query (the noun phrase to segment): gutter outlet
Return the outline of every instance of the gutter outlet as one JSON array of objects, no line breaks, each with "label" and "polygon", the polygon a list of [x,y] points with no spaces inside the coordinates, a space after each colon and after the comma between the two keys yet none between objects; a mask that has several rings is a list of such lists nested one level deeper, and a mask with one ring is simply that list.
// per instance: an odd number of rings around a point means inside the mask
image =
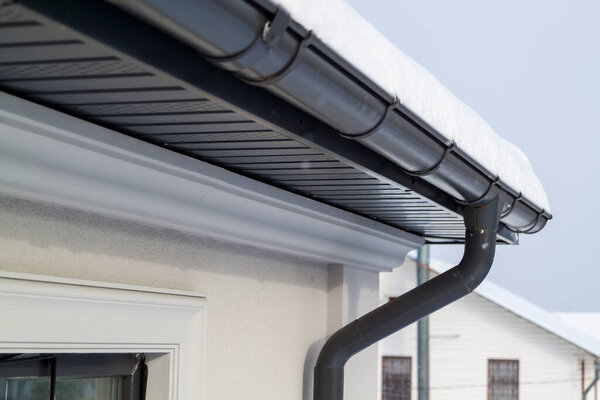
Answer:
[{"label": "gutter outlet", "polygon": [[351,357],[371,345],[427,315],[455,301],[472,292],[485,278],[490,270],[494,257],[499,216],[498,197],[485,205],[471,205],[464,208],[465,236],[465,248],[463,258],[457,266],[428,281],[390,302],[385,304],[347,325],[336,332],[327,340],[320,353],[314,371],[314,400],[342,400],[344,385],[344,366]]}]

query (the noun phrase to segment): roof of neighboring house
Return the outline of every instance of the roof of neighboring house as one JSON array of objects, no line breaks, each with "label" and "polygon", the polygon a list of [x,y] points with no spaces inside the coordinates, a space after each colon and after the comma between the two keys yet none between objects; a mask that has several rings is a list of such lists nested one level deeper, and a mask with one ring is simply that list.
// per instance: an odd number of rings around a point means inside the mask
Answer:
[{"label": "roof of neighboring house", "polygon": [[551,216],[545,195],[524,154],[497,136],[478,115],[453,96],[428,73],[396,49],[357,14],[342,2],[285,2],[282,9],[269,0],[181,0],[120,0],[87,2],[26,0],[0,4],[2,59],[0,63],[0,89],[150,143],[199,159],[269,184],[424,237],[428,242],[463,243],[465,231],[462,216],[465,205],[485,203],[498,195],[502,213],[497,239],[505,243],[518,243],[518,233],[533,233],[542,229]]},{"label": "roof of neighboring house", "polygon": [[[496,304],[514,314],[536,325],[552,334],[569,342],[583,350],[595,356],[600,357],[600,340],[590,335],[582,329],[578,329],[575,325],[568,323],[554,314],[543,309],[502,287],[487,279],[473,292]],[[454,267],[454,265],[439,260],[431,259],[428,266],[434,271],[440,273]],[[414,260],[414,255],[409,257]]]},{"label": "roof of neighboring house", "polygon": [[553,314],[567,324],[572,326],[599,340],[600,340],[600,312],[558,312]]}]

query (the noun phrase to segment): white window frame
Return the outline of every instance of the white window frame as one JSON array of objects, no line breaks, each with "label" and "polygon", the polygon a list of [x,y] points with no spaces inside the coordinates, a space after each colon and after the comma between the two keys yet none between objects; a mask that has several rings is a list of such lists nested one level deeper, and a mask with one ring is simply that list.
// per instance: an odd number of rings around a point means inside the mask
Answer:
[{"label": "white window frame", "polygon": [[202,294],[197,293],[39,276],[19,273],[0,272],[0,353],[143,353],[147,354],[148,375],[147,400],[165,400],[204,399],[204,371],[207,300]]}]

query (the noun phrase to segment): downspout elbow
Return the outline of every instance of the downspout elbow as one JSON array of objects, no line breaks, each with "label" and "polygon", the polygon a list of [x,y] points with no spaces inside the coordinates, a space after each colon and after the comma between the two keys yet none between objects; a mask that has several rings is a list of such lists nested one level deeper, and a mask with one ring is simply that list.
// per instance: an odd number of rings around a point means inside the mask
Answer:
[{"label": "downspout elbow", "polygon": [[458,265],[406,293],[392,301],[385,304],[347,325],[336,332],[327,340],[320,353],[315,367],[314,400],[343,400],[343,385],[344,365],[355,354],[382,339],[427,315],[455,301],[473,291],[486,277],[493,262],[496,243],[496,234],[499,218],[498,201],[497,197],[486,205],[468,206],[464,209],[465,237],[465,251],[462,259]]},{"label": "downspout elbow", "polygon": [[463,257],[458,265],[454,268],[463,281],[468,294],[481,284],[491,269],[495,254],[496,240],[499,218],[498,203],[497,199],[483,206],[477,207],[474,206],[465,208],[463,216],[466,229],[465,236],[465,248]]}]

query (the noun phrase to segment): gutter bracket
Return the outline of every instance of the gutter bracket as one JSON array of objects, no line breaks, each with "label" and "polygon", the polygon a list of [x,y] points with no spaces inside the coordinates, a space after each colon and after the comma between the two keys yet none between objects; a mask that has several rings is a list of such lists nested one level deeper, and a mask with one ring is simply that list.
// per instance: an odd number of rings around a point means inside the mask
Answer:
[{"label": "gutter bracket", "polygon": [[342,132],[338,132],[339,135],[347,139],[353,139],[355,140],[364,139],[377,133],[387,119],[389,115],[400,103],[399,97],[395,96],[394,101],[387,106],[385,111],[383,115],[379,120],[373,127],[366,131],[360,133],[354,134],[344,133]]},{"label": "gutter bracket", "polygon": [[[272,20],[265,22],[263,28],[260,32],[253,40],[250,45],[241,51],[230,55],[220,57],[204,56],[210,61],[217,64],[223,68],[230,71],[240,71],[252,66],[267,56],[272,47],[276,46],[286,31],[291,22],[291,16],[283,7],[278,7]],[[241,79],[244,77],[237,76]]]},{"label": "gutter bracket", "polygon": [[268,76],[259,78],[248,78],[238,74],[237,77],[245,83],[256,86],[267,86],[275,83],[286,77],[294,68],[304,50],[312,44],[314,40],[314,35],[312,31],[309,31],[308,35],[301,40],[298,45],[294,54],[289,62],[280,70]]}]

